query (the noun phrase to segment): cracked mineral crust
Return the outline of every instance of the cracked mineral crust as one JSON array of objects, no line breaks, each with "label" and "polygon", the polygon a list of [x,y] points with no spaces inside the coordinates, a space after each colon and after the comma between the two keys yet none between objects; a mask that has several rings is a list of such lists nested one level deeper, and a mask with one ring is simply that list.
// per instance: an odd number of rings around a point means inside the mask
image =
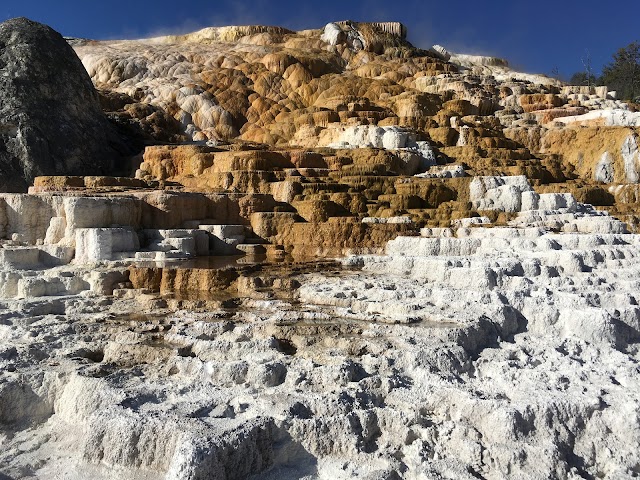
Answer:
[{"label": "cracked mineral crust", "polygon": [[[335,22],[314,30],[297,31],[265,26],[212,27],[184,35],[112,42],[68,38],[98,93],[84,84],[77,88],[89,107],[75,109],[80,118],[79,138],[68,137],[66,147],[77,148],[113,129],[127,148],[135,150],[129,177],[88,161],[82,168],[44,168],[56,159],[27,153],[29,171],[37,173],[28,192],[0,193],[0,479],[632,479],[640,475],[640,115],[604,87],[574,87],[543,76],[514,72],[503,59],[456,54],[438,45],[428,50],[413,47],[400,23]],[[23,37],[61,39],[49,29],[24,19],[0,24],[0,41],[17,25]],[[0,141],[12,145],[16,132],[3,103]],[[16,171],[16,186],[32,179]],[[41,87],[53,95],[57,79]],[[12,52],[0,44],[0,61]]]}]

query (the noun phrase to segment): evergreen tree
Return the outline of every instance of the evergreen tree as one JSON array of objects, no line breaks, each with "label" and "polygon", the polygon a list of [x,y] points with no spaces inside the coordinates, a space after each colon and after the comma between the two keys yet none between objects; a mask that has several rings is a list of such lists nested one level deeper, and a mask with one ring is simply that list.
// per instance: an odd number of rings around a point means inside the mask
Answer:
[{"label": "evergreen tree", "polygon": [[611,89],[617,91],[618,98],[625,100],[637,100],[640,95],[640,44],[636,41],[623,48],[619,49],[613,56],[613,61],[604,67],[601,81]]},{"label": "evergreen tree", "polygon": [[593,74],[589,75],[586,72],[582,71],[573,74],[570,79],[569,82],[570,85],[591,86],[597,84],[597,79]]}]

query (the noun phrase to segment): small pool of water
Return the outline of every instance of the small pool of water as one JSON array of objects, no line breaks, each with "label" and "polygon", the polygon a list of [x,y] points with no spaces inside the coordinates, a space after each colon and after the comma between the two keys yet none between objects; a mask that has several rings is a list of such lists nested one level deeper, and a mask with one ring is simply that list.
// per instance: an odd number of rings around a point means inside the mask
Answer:
[{"label": "small pool of water", "polygon": [[285,255],[282,257],[269,257],[264,254],[259,255],[210,256],[202,256],[184,260],[146,261],[135,261],[134,265],[140,267],[176,268],[197,269],[213,269],[238,268],[246,266],[275,265],[293,265],[316,264],[334,264],[339,260],[338,257],[326,257],[299,255]]}]

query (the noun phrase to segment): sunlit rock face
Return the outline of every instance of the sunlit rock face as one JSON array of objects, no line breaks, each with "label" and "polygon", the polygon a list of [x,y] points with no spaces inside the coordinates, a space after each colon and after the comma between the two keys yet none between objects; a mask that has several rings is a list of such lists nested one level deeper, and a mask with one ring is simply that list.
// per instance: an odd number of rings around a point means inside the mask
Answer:
[{"label": "sunlit rock face", "polygon": [[[389,60],[388,68],[399,61],[395,56],[407,57],[405,76],[410,77],[425,69],[435,73],[456,70],[453,66],[426,55],[416,55],[417,50],[405,41],[401,24],[362,24],[343,22],[326,26],[325,32],[317,30],[297,32],[267,27],[232,27],[212,28],[186,35],[134,41],[77,43],[75,49],[97,87],[121,92],[171,112],[194,140],[228,139],[238,137],[248,140],[284,144],[290,142],[298,131],[305,131],[310,127],[324,127],[347,116],[354,118],[371,116],[379,120],[389,117],[414,117],[416,113],[429,108],[427,96],[408,95],[393,82],[372,80],[374,74],[363,71],[354,77],[346,72],[370,65],[374,59]],[[365,103],[371,99],[371,109]],[[355,101],[356,107],[348,108]]]},{"label": "sunlit rock face", "polygon": [[403,24],[341,21],[303,32],[268,26],[212,27],[188,34],[127,41],[69,40],[99,92],[90,91],[135,156],[129,177],[101,171],[58,171],[34,178],[28,193],[0,193],[0,478],[211,479],[633,478],[640,469],[638,264],[639,151],[636,115],[605,88],[571,87],[544,76],[514,72],[505,60],[453,53],[438,45],[426,51],[409,45]]}]

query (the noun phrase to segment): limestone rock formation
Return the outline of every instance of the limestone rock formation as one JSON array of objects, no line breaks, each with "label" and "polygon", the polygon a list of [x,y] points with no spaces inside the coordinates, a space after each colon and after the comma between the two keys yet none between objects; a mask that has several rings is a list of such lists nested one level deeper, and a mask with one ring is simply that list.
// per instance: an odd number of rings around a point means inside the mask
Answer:
[{"label": "limestone rock formation", "polygon": [[[65,475],[109,479],[114,471],[133,479],[158,478],[342,478],[502,478],[515,475],[529,478],[632,477],[639,463],[637,444],[640,427],[633,414],[639,407],[637,360],[640,331],[636,298],[640,236],[627,233],[625,224],[566,194],[536,193],[524,176],[473,178],[467,198],[476,208],[513,215],[506,226],[495,226],[488,217],[460,218],[459,227],[422,229],[419,236],[401,236],[387,243],[385,256],[348,256],[340,262],[289,262],[200,264],[166,263],[173,258],[191,258],[220,243],[230,245],[248,232],[241,224],[192,227],[210,215],[208,222],[242,222],[242,196],[210,195],[207,208],[195,195],[141,191],[134,195],[4,195],[0,216],[13,243],[5,242],[1,250],[0,399],[0,473],[19,478]],[[275,208],[264,202],[265,214]]]},{"label": "limestone rock formation", "polygon": [[100,105],[109,120],[128,145],[133,154],[139,154],[146,145],[160,143],[178,143],[186,141],[187,137],[183,132],[182,124],[165,111],[157,107],[137,101],[128,95],[110,91],[98,90]]},{"label": "limestone rock formation", "polygon": [[120,155],[112,143],[117,141],[101,111],[93,84],[73,50],[60,35],[46,26],[21,17],[0,23],[0,67],[2,71],[0,78],[0,191],[25,191],[37,175],[69,175],[106,174],[114,171]]},{"label": "limestone rock formation", "polygon": [[635,478],[640,470],[640,310],[637,296],[640,252],[640,155],[638,115],[605,88],[569,86],[544,76],[513,71],[502,59],[455,54],[437,45],[427,52],[408,44],[403,24],[343,21],[300,32],[269,26],[212,27],[188,34],[126,41],[70,40],[98,89],[101,107],[140,150],[135,175],[51,175],[35,177],[28,194],[0,193],[0,478],[186,479],[370,479]]}]

